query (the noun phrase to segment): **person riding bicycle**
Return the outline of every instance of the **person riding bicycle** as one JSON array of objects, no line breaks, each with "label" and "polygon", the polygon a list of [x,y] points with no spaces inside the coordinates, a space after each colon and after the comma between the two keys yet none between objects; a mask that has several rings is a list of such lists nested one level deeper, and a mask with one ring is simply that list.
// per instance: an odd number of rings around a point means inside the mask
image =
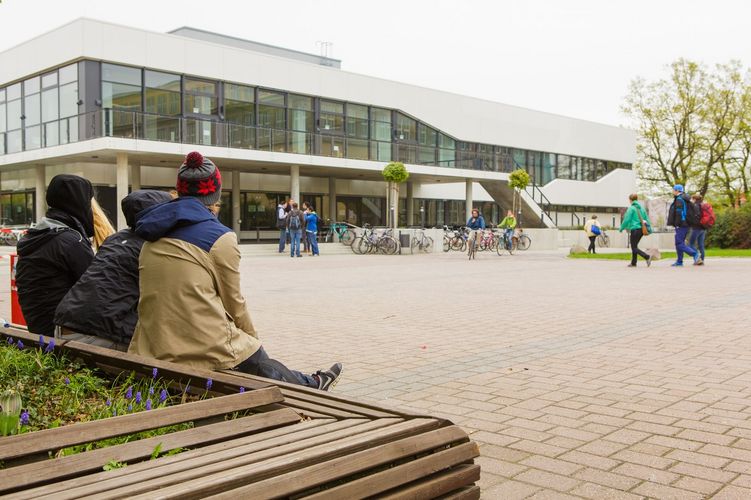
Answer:
[{"label": "person riding bicycle", "polygon": [[473,234],[477,244],[479,245],[482,236],[482,232],[485,228],[485,222],[483,216],[480,214],[478,209],[473,208],[471,212],[471,216],[468,220],[466,226],[471,230]]},{"label": "person riding bicycle", "polygon": [[499,223],[498,227],[504,230],[504,238],[508,247],[512,247],[512,240],[517,223],[516,219],[512,210],[508,209],[506,217]]}]

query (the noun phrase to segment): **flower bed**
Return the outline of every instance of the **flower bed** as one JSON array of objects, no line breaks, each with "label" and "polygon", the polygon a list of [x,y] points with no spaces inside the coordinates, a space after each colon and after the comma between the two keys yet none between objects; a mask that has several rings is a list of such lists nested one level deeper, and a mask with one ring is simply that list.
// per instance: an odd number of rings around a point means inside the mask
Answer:
[{"label": "flower bed", "polygon": [[[23,340],[10,337],[0,345],[0,395],[0,404],[5,406],[0,412],[0,435],[23,433],[131,413],[147,412],[157,408],[183,403],[189,400],[203,399],[212,387],[212,379],[206,380],[204,393],[190,395],[188,385],[180,390],[175,390],[172,381],[161,379],[157,368],[153,368],[151,378],[140,378],[133,372],[122,374],[113,380],[104,373],[81,364],[56,348],[54,340],[40,336],[38,346],[25,346]],[[59,451],[56,456],[61,456],[163,434],[192,427],[191,422],[88,444],[84,447],[71,447]]]}]

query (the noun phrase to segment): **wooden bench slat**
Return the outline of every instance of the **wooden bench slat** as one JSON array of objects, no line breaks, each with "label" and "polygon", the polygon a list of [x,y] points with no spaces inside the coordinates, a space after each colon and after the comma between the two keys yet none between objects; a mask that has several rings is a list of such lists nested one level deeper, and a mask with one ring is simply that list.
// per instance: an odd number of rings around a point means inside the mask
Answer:
[{"label": "wooden bench slat", "polygon": [[[126,495],[130,498],[151,498],[158,487],[160,497],[166,491],[177,490],[181,492],[176,497],[183,498],[190,495],[190,491],[195,488],[193,482],[202,483],[205,478],[210,477],[217,482],[239,470],[254,470],[261,480],[274,473],[281,466],[285,473],[287,464],[294,466],[306,466],[307,462],[299,463],[298,457],[303,456],[315,461],[320,457],[339,456],[366,443],[371,442],[379,436],[383,439],[393,439],[406,433],[414,432],[430,423],[398,420],[396,424],[384,425],[388,418],[374,421],[365,420],[363,424],[351,428],[325,434],[312,438],[258,451],[250,449],[248,454],[231,459],[213,463],[207,466],[200,466],[147,483],[139,482],[137,488],[140,495],[136,495],[133,484],[121,490],[103,492],[98,495],[102,498],[119,498]],[[165,485],[165,479],[170,482],[171,486]],[[183,488],[187,484],[191,484],[190,488]],[[206,495],[202,493],[199,497]]]},{"label": "wooden bench slat", "polygon": [[[470,442],[455,446],[385,470],[368,475],[333,488],[325,489],[318,493],[303,497],[307,500],[348,500],[352,498],[362,498],[381,493],[418,480],[427,476],[438,478],[434,473],[441,472],[441,477],[454,477],[466,465],[457,465],[479,456],[479,449],[475,443]],[[479,466],[469,466],[477,469],[477,479],[468,480],[460,473],[449,489],[427,495],[424,497],[434,497],[472,483],[479,478]]]},{"label": "wooden bench slat", "polygon": [[300,416],[288,407],[274,412],[258,414],[181,431],[68,456],[23,465],[0,470],[0,492],[19,489],[42,483],[55,482],[75,476],[80,476],[87,473],[101,471],[103,466],[109,461],[126,462],[148,458],[156,447],[160,446],[163,453],[179,448],[204,446],[225,440],[230,436],[240,437],[257,432],[300,422]]},{"label": "wooden bench slat", "polygon": [[277,402],[281,402],[283,398],[279,389],[275,387],[270,387],[232,395],[151,410],[148,413],[149,418],[144,418],[144,412],[140,412],[106,419],[79,423],[57,428],[42,430],[30,433],[7,437],[0,440],[0,461],[23,456],[41,453],[104,439],[143,431],[242,410]]},{"label": "wooden bench slat", "polygon": [[82,496],[93,495],[101,496],[105,492],[112,493],[111,497],[116,498],[119,490],[125,497],[135,492],[132,485],[147,486],[143,491],[148,491],[150,485],[155,489],[180,481],[183,475],[193,479],[199,469],[209,474],[215,470],[224,470],[227,462],[234,460],[245,463],[253,460],[258,457],[275,456],[291,449],[303,449],[311,444],[326,443],[343,435],[357,434],[364,429],[385,427],[390,423],[383,420],[375,421],[350,419],[339,421],[335,420],[327,422],[321,420],[304,422],[291,428],[287,427],[245,437],[226,441],[200,450],[195,450],[111,471],[98,473],[28,491],[29,495],[18,498],[51,499],[60,500],[78,498]]},{"label": "wooden bench slat", "polygon": [[284,404],[293,407],[302,409],[304,411],[308,410],[331,416],[331,417],[344,418],[363,418],[364,415],[347,411],[336,409],[338,408],[324,406],[314,403],[305,401],[292,397],[288,396],[284,398]]},{"label": "wooden bench slat", "polygon": [[[214,481],[210,482],[204,479],[181,485],[184,494],[191,498],[205,497],[209,495],[216,500],[229,500],[235,498],[269,498],[273,496],[289,496],[338,479],[418,454],[426,452],[466,439],[466,432],[455,426],[450,426],[383,444],[331,460],[318,460],[316,464],[306,467],[295,466],[293,471],[285,474],[274,473],[274,477],[228,490],[232,487],[253,477],[253,473],[228,475],[230,480],[224,481],[214,475]],[[457,450],[455,458],[462,462],[477,456],[477,447],[472,445]],[[173,497],[170,490],[170,495],[160,491],[167,498]]]},{"label": "wooden bench slat", "polygon": [[408,500],[422,498],[435,498],[458,490],[466,486],[470,486],[475,482],[479,481],[480,477],[480,466],[476,464],[463,464],[444,471],[439,472],[424,479],[417,480],[405,486],[397,488],[378,496],[382,500]]},{"label": "wooden bench slat", "polygon": [[435,500],[479,500],[481,495],[481,491],[479,486],[469,486],[460,489],[456,491],[442,496]]}]

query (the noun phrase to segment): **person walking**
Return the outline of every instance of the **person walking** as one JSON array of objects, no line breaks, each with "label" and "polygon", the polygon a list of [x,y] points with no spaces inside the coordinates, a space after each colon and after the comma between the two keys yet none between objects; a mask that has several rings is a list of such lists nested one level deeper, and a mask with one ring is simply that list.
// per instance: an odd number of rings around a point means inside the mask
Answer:
[{"label": "person walking", "polygon": [[639,203],[637,194],[631,194],[629,197],[630,205],[626,211],[620,226],[619,232],[625,230],[629,232],[629,237],[632,255],[630,264],[626,267],[637,267],[638,256],[644,258],[648,268],[651,264],[652,256],[637,247],[642,237],[651,233],[652,231],[651,223],[647,213],[643,206]]},{"label": "person walking", "polygon": [[303,213],[299,209],[297,203],[293,202],[292,204],[292,208],[286,217],[286,224],[287,230],[290,236],[290,257],[302,257],[300,250],[300,245],[304,221]]},{"label": "person walking", "polygon": [[311,251],[311,247],[310,242],[307,236],[307,216],[311,209],[311,206],[309,202],[305,201],[302,205],[302,208],[304,220],[303,228],[301,240],[302,248],[302,253],[310,255]]},{"label": "person walking", "polygon": [[595,243],[596,239],[601,233],[601,227],[597,219],[597,215],[592,215],[590,219],[586,221],[584,228],[588,238],[590,242],[588,249],[588,253],[596,254]]},{"label": "person walking", "polygon": [[675,227],[675,245],[677,256],[677,260],[670,266],[675,267],[683,267],[683,253],[693,256],[694,264],[699,265],[701,262],[701,258],[698,252],[686,244],[686,238],[690,225],[700,220],[700,216],[697,212],[695,206],[684,192],[684,187],[680,184],[676,184],[673,188],[674,199],[669,208],[667,224]]},{"label": "person walking", "polygon": [[705,214],[710,210],[712,211],[712,217],[715,217],[711,206],[707,203],[703,203],[703,198],[701,194],[697,193],[691,196],[691,203],[695,205],[695,209],[701,214],[699,220],[690,225],[690,232],[688,240],[688,245],[700,254],[700,258],[696,261],[694,265],[704,265],[705,255],[705,245],[706,229],[704,226],[708,218]]},{"label": "person walking", "polygon": [[320,256],[318,243],[317,240],[317,234],[319,217],[315,211],[315,209],[312,205],[308,205],[308,210],[305,216],[305,229],[307,241],[309,242],[312,252],[312,256]]},{"label": "person walking", "polygon": [[240,283],[240,253],[236,234],[217,220],[221,190],[221,176],[215,164],[196,151],[188,154],[178,171],[178,199],[146,209],[136,224],[136,233],[146,240],[139,257],[141,295],[138,307],[138,320],[128,353],[173,362],[200,369],[217,370],[230,369],[323,390],[330,390],[341,376],[342,364],[337,362],[328,369],[309,374],[290,369],[267,354],[252,323]]},{"label": "person walking", "polygon": [[55,329],[53,318],[58,304],[88,268],[94,257],[94,253],[90,239],[94,236],[94,216],[92,208],[93,188],[89,180],[75,175],[61,174],[52,178],[46,191],[46,201],[49,208],[34,228],[30,229],[18,242],[17,249],[19,257],[16,270],[16,281],[20,306],[30,332],[53,337]]},{"label": "person walking", "polygon": [[128,227],[105,239],[89,267],[57,306],[53,322],[59,327],[55,337],[77,341],[121,351],[127,351],[138,319],[137,310],[139,298],[139,256],[144,240],[133,231],[139,214],[147,208],[174,199],[168,192],[152,190],[138,190],[130,193],[120,203]]}]

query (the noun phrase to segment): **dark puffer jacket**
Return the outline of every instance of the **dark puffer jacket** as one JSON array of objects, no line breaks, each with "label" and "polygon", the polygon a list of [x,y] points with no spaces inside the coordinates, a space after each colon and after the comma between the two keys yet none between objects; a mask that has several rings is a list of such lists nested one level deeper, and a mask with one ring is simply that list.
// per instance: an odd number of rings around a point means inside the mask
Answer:
[{"label": "dark puffer jacket", "polygon": [[689,197],[684,193],[682,193],[675,197],[669,208],[667,225],[675,227],[688,227],[689,225],[687,218],[687,210],[691,208],[691,202]]},{"label": "dark puffer jacket", "polygon": [[139,256],[144,240],[132,230],[138,219],[138,214],[147,208],[172,200],[171,196],[166,192],[150,190],[133,191],[121,201],[121,207],[130,228],[122,230],[107,238],[103,243],[90,266],[59,304],[54,317],[54,323],[80,333],[99,336],[124,344],[129,344],[138,319],[137,310],[139,298]]},{"label": "dark puffer jacket", "polygon": [[19,258],[16,269],[16,281],[20,305],[30,332],[50,336],[54,333],[53,318],[57,305],[88,267],[94,256],[89,239],[94,233],[92,208],[93,188],[88,180],[75,175],[61,174],[52,179],[47,189],[46,200],[49,207],[45,217],[19,241],[17,248]]}]

